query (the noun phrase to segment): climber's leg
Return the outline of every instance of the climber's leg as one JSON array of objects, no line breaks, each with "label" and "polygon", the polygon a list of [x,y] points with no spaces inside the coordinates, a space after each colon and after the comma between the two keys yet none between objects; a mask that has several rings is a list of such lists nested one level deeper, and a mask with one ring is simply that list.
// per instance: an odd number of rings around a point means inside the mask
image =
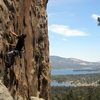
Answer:
[{"label": "climber's leg", "polygon": [[22,54],[23,55],[25,51],[24,50],[20,50],[22,51],[19,51],[19,55],[21,59],[22,58]]},{"label": "climber's leg", "polygon": [[8,52],[6,56],[6,65],[7,67],[11,67],[12,64],[13,66],[14,60],[14,51],[10,51],[12,52]]}]

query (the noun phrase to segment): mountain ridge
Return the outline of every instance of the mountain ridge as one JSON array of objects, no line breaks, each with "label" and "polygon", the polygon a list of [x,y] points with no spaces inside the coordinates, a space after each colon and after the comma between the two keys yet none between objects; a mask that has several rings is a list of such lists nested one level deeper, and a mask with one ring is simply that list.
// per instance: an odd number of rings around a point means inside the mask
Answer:
[{"label": "mountain ridge", "polygon": [[100,64],[100,62],[93,62],[85,61],[80,59],[74,58],[68,58],[56,56],[50,56],[51,67],[52,71],[54,69],[73,69],[77,70],[87,68],[92,69],[94,69],[97,68],[95,69],[99,68]]}]

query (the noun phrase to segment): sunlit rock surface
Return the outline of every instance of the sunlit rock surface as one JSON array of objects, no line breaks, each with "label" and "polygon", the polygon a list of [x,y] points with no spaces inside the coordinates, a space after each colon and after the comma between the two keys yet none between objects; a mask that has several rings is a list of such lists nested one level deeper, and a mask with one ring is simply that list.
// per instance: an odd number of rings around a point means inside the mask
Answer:
[{"label": "sunlit rock surface", "polygon": [[8,90],[2,83],[0,79],[0,100],[13,100],[13,99]]}]

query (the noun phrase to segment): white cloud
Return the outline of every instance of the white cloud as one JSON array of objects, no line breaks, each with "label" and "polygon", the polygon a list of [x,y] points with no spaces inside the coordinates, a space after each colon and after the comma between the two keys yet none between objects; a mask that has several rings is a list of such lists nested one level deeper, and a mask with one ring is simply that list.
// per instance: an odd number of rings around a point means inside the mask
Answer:
[{"label": "white cloud", "polygon": [[97,20],[98,17],[100,17],[100,15],[94,14],[92,16],[93,19]]},{"label": "white cloud", "polygon": [[64,38],[61,40],[66,41],[68,40]]},{"label": "white cloud", "polygon": [[48,29],[53,32],[61,35],[68,36],[86,36],[88,35],[84,32],[74,29],[70,29],[69,26],[59,25],[54,24],[50,26],[49,25]]}]

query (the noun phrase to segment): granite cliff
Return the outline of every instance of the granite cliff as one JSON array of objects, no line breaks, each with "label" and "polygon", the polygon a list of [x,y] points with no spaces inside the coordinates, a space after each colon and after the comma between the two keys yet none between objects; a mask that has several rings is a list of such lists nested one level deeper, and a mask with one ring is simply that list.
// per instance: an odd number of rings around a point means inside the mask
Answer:
[{"label": "granite cliff", "polygon": [[[49,54],[49,45],[48,36],[47,17],[46,8],[48,0],[0,0],[0,77],[4,84],[8,89],[14,100],[30,100],[31,96],[43,98],[46,100],[49,100],[50,86],[50,73]],[[7,31],[10,29],[19,35],[22,33],[27,34],[27,36],[25,40],[25,48],[24,46],[25,52],[21,59],[19,56],[16,56],[15,59],[13,66],[12,66],[9,68],[5,65],[6,53],[14,49],[9,45],[17,42],[17,40]]]}]

